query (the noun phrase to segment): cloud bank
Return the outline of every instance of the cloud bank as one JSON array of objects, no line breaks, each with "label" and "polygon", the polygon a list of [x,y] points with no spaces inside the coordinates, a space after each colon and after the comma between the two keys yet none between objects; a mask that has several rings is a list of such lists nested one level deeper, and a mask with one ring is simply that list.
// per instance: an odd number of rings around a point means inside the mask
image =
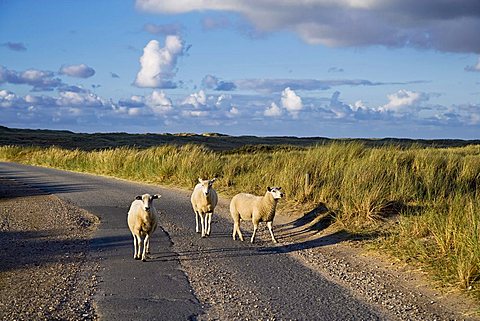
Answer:
[{"label": "cloud bank", "polygon": [[398,129],[397,136],[412,137],[412,128],[423,128],[423,138],[430,132],[436,132],[441,138],[446,128],[469,134],[468,138],[477,137],[480,123],[480,104],[468,104],[443,106],[430,103],[430,99],[434,94],[402,89],[386,95],[384,103],[374,106],[365,103],[360,100],[344,102],[339,91],[319,98],[303,97],[292,89],[286,88],[272,101],[271,96],[251,95],[211,95],[202,90],[172,100],[164,91],[155,89],[148,95],[134,95],[126,99],[115,101],[103,98],[86,89],[69,86],[69,90],[61,90],[55,95],[30,95],[20,96],[8,90],[0,90],[0,109],[2,116],[3,125],[26,124],[45,124],[46,119],[55,124],[85,124],[82,130],[90,131],[94,128],[104,128],[106,123],[123,131],[142,128],[154,128],[160,132],[176,130],[183,131],[187,128],[194,132],[213,131],[226,133],[284,135],[288,133],[299,135],[326,135],[325,128],[332,128],[331,135],[340,135],[340,128],[360,129],[369,133],[381,129],[381,137],[389,134],[394,127]]},{"label": "cloud bank", "polygon": [[56,78],[54,73],[50,71],[44,71],[36,69],[28,69],[24,71],[18,72],[20,71],[10,70],[0,64],[0,84],[6,83],[18,85],[28,85],[33,87],[32,91],[50,91],[65,84],[58,78]]},{"label": "cloud bank", "polygon": [[202,86],[208,89],[212,89],[216,91],[227,91],[244,90],[268,93],[281,92],[287,87],[293,90],[305,90],[310,91],[319,90],[321,91],[330,89],[339,86],[373,86],[396,85],[404,85],[420,83],[424,83],[425,81],[419,80],[404,82],[375,82],[363,79],[332,79],[328,80],[310,79],[240,79],[228,81],[224,81],[213,75],[206,75],[202,81]]},{"label": "cloud bank", "polygon": [[177,14],[195,11],[214,11],[235,12],[241,14],[260,32],[271,32],[283,30],[292,31],[307,43],[338,47],[351,46],[355,47],[380,45],[388,47],[412,47],[450,52],[459,52],[480,53],[480,39],[477,34],[480,29],[480,2],[476,0],[442,1],[432,0],[419,1],[409,0],[361,0],[357,1],[345,0],[278,1],[264,0],[253,1],[231,0],[218,1],[214,0],[195,1],[159,0],[136,0],[136,7],[142,11],[167,14]]}]

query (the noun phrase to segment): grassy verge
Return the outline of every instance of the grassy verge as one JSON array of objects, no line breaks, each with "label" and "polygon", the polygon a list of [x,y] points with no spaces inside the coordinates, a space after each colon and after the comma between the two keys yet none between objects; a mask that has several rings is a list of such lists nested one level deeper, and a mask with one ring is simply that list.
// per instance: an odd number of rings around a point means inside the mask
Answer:
[{"label": "grassy verge", "polygon": [[376,245],[405,260],[417,263],[429,269],[433,276],[447,285],[479,293],[480,275],[480,144],[457,148],[426,148],[413,146],[406,148],[392,146],[382,147],[368,147],[360,143],[333,143],[326,145],[302,149],[280,148],[266,151],[262,149],[223,153],[194,145],[153,147],[145,149],[123,147],[96,151],[68,150],[54,147],[44,148],[8,146],[0,147],[0,160],[10,161],[113,176],[132,180],[191,188],[199,177],[219,177],[215,188],[225,195],[231,196],[240,191],[263,194],[266,186],[282,186],[286,194],[287,206],[300,205],[306,210],[324,204],[334,216],[336,223],[351,232],[359,234],[377,232]]}]

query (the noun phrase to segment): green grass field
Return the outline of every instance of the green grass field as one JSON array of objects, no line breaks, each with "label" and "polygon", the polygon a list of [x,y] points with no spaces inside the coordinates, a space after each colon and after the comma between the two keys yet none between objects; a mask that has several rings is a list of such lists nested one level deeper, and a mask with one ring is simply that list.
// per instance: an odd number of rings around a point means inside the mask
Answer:
[{"label": "green grass field", "polygon": [[412,264],[418,264],[428,271],[440,284],[465,290],[479,297],[480,271],[480,145],[448,148],[425,147],[417,145],[403,146],[370,146],[357,142],[334,142],[311,147],[254,147],[230,151],[217,151],[198,145],[164,146],[145,148],[122,147],[99,150],[64,149],[57,147],[0,146],[0,160],[18,162],[110,176],[190,189],[194,186],[198,177],[218,177],[215,187],[222,195],[231,196],[241,191],[263,195],[266,186],[281,186],[286,194],[286,202],[282,202],[282,209],[296,208],[306,212],[322,204],[334,218],[335,225],[357,236],[370,235],[368,243]]}]

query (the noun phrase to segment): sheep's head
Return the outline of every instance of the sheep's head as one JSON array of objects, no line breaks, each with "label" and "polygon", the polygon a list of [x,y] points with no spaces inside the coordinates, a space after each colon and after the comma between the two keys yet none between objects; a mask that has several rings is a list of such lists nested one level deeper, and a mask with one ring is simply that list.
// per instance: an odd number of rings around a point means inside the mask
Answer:
[{"label": "sheep's head", "polygon": [[140,200],[142,201],[144,210],[148,212],[152,206],[154,198],[155,199],[157,199],[162,196],[158,194],[152,195],[148,194],[144,194],[135,197],[136,200]]},{"label": "sheep's head", "polygon": [[207,195],[209,194],[213,184],[215,182],[216,178],[215,178],[208,180],[204,180],[200,178],[198,178],[199,183],[201,184],[202,190],[205,195]]},{"label": "sheep's head", "polygon": [[267,192],[271,194],[272,195],[274,199],[279,199],[283,197],[284,195],[285,194],[280,191],[281,189],[281,187],[267,187]]}]

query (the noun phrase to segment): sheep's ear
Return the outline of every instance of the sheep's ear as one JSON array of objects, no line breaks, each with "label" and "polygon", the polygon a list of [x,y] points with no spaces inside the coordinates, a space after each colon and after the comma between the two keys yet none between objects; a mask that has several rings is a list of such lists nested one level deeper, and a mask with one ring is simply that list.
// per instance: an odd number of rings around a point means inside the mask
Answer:
[{"label": "sheep's ear", "polygon": [[269,192],[273,189],[271,187],[267,187],[267,191]]},{"label": "sheep's ear", "polygon": [[281,190],[281,187],[277,187],[277,190]]},{"label": "sheep's ear", "polygon": [[211,180],[212,183],[216,181],[217,178],[215,177],[212,179]]},{"label": "sheep's ear", "polygon": [[135,200],[142,200],[142,196],[140,195],[139,195],[135,197]]},{"label": "sheep's ear", "polygon": [[160,194],[156,194],[152,196],[152,199],[157,199],[161,197],[161,195]]},{"label": "sheep's ear", "polygon": [[199,177],[198,179],[199,183],[202,183],[202,179]]}]

